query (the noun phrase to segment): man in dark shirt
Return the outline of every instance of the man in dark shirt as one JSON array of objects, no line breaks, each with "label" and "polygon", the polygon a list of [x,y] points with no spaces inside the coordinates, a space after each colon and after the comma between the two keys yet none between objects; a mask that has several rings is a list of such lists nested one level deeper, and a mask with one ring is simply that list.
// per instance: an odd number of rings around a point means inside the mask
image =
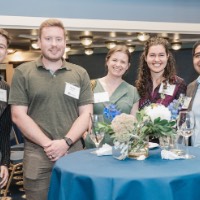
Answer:
[{"label": "man in dark shirt", "polygon": [[[8,167],[10,160],[10,133],[12,125],[11,116],[10,105],[8,105],[9,86],[0,76],[0,152],[1,156],[0,169],[0,186],[1,188],[5,186],[8,180],[8,175],[9,177],[8,171]],[[0,29],[0,62],[1,64],[7,54],[7,49],[10,42],[10,38],[6,30]]]}]

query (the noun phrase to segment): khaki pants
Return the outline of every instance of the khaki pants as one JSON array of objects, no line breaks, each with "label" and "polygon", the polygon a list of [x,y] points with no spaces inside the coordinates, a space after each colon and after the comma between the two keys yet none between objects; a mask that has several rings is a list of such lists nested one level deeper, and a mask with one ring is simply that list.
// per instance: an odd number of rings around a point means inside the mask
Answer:
[{"label": "khaki pants", "polygon": [[41,147],[35,144],[28,142],[27,141],[25,145],[24,162],[24,166],[23,164],[24,172],[24,187],[26,195],[27,200],[46,200],[47,198],[48,191],[50,182],[50,178],[52,169],[54,163],[49,160],[44,151]]}]

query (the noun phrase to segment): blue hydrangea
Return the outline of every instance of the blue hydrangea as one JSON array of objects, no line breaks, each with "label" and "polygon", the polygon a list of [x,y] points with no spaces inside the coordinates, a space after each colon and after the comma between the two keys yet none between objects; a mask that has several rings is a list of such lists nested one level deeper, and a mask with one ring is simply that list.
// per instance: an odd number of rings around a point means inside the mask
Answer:
[{"label": "blue hydrangea", "polygon": [[121,114],[121,111],[117,109],[116,105],[114,104],[109,104],[109,105],[105,107],[103,111],[104,117],[110,121],[111,122],[116,116]]},{"label": "blue hydrangea", "polygon": [[169,111],[170,109],[171,114],[171,118],[172,120],[176,120],[178,116],[179,112],[182,108],[182,107],[184,100],[184,95],[180,95],[179,99],[174,99],[168,106]]}]

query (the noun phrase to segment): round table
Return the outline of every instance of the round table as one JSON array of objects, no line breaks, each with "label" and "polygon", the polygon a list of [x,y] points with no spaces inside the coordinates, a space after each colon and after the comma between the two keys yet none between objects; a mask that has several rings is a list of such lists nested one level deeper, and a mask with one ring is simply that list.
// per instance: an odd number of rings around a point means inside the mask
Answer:
[{"label": "round table", "polygon": [[51,180],[48,200],[119,200],[200,200],[200,148],[195,148],[191,147],[189,152],[196,156],[194,159],[186,160],[162,160],[160,154],[160,148],[150,150],[149,156],[146,160],[140,161],[127,158],[126,160],[120,161],[110,156],[103,156],[99,157],[96,155],[91,153],[94,149],[79,151],[65,156],[57,161],[53,169]]}]

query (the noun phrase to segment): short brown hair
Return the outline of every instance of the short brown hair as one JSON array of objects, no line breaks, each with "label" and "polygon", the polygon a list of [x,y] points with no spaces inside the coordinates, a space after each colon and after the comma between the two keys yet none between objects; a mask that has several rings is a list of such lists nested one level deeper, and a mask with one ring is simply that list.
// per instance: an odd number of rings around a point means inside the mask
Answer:
[{"label": "short brown hair", "polygon": [[3,38],[4,36],[7,41],[7,47],[10,45],[11,37],[10,37],[8,32],[5,30],[0,28],[0,34],[1,36],[2,34]]},{"label": "short brown hair", "polygon": [[43,22],[42,23],[39,28],[39,38],[41,38],[41,36],[43,28],[48,27],[61,27],[59,28],[63,29],[64,33],[64,38],[65,36],[65,29],[63,24],[60,20],[56,19],[48,19]]},{"label": "short brown hair", "polygon": [[128,61],[130,64],[131,60],[130,62],[131,58],[131,53],[129,51],[127,46],[125,45],[116,45],[116,46],[110,49],[106,56],[106,63],[111,56],[113,54],[117,52],[121,52],[125,53],[128,57]]}]

